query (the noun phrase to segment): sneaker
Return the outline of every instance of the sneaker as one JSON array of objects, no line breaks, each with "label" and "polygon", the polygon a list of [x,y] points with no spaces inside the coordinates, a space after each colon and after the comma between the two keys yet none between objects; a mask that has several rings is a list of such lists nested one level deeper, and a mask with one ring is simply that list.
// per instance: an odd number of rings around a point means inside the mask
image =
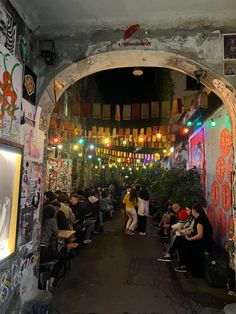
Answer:
[{"label": "sneaker", "polygon": [[173,269],[177,272],[186,273],[187,271],[187,270],[186,266],[182,265],[176,267]]},{"label": "sneaker", "polygon": [[130,230],[126,230],[125,234],[126,233],[128,235],[135,235],[135,233],[134,232]]},{"label": "sneaker", "polygon": [[166,262],[171,262],[172,258],[173,257],[169,257],[163,256],[159,258],[158,257],[157,261]]},{"label": "sneaker", "polygon": [[137,234],[144,236],[146,235],[146,232],[140,232]]},{"label": "sneaker", "polygon": [[92,242],[93,241],[89,239],[85,239],[83,242],[84,244],[88,244]]}]

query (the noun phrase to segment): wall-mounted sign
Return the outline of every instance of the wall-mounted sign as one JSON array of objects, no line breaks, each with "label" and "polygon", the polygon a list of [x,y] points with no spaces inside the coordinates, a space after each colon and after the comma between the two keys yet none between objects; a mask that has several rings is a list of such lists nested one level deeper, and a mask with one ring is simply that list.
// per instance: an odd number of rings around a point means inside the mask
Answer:
[{"label": "wall-mounted sign", "polygon": [[12,17],[6,12],[4,8],[0,5],[0,43],[4,46],[13,54],[14,54],[16,45],[16,33],[17,29],[16,28],[16,24]]},{"label": "wall-mounted sign", "polygon": [[21,178],[22,150],[21,146],[0,139],[0,206],[0,261],[4,259],[13,254],[15,250],[16,238],[17,222],[19,203],[20,179]]},{"label": "wall-mounted sign", "polygon": [[236,61],[236,33],[231,33],[233,34],[223,34],[223,54],[224,60],[230,60],[235,59]]}]

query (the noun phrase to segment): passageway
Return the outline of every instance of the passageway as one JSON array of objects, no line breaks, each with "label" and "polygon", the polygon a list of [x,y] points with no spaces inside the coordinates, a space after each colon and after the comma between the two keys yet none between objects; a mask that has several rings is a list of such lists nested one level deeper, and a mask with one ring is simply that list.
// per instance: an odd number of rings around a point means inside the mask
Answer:
[{"label": "passageway", "polygon": [[[157,235],[157,230],[152,227],[149,223],[147,236],[144,237],[137,235],[130,237],[124,235],[121,231],[121,220],[118,216],[113,221],[105,223],[105,230],[103,234],[96,235],[93,242],[80,250],[79,254],[72,261],[72,266],[70,271],[66,277],[54,291],[54,310],[59,314],[80,313],[118,314],[125,313],[134,314],[138,313],[155,314],[210,313],[218,313],[217,309],[210,309],[210,307],[216,307],[221,308],[220,300],[217,301],[210,293],[212,293],[211,289],[205,287],[206,285],[203,280],[199,283],[196,279],[195,284],[185,278],[183,274],[177,276],[173,269],[172,265],[167,263],[157,263],[156,258],[163,252],[163,245]],[[184,291],[186,283],[188,286],[188,294]],[[204,287],[209,290],[203,292]]]}]

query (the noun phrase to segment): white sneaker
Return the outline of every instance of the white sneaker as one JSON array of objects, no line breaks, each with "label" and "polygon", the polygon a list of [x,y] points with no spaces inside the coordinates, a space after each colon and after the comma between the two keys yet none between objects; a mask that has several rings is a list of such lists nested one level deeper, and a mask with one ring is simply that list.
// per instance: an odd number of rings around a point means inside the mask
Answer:
[{"label": "white sneaker", "polygon": [[84,244],[88,244],[92,242],[93,241],[89,239],[85,239],[83,242]]},{"label": "white sneaker", "polygon": [[144,236],[146,235],[146,232],[140,232],[137,234]]}]

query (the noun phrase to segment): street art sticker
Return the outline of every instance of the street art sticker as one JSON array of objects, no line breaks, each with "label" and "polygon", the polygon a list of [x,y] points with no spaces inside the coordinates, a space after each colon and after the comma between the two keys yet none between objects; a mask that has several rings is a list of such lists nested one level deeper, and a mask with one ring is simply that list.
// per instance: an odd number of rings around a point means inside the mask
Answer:
[{"label": "street art sticker", "polygon": [[226,164],[224,158],[220,156],[217,160],[216,165],[216,176],[219,183],[222,183],[224,179],[226,172]]},{"label": "street art sticker", "polygon": [[20,117],[20,113],[22,93],[22,67],[18,61],[0,44],[0,136],[6,138],[17,141],[19,135]]},{"label": "street art sticker", "polygon": [[227,157],[232,147],[232,140],[230,131],[226,128],[224,128],[221,133],[220,138],[220,146],[221,152],[224,157]]},{"label": "street art sticker", "polygon": [[12,54],[14,54],[15,50],[16,42],[16,37],[17,29],[16,24],[12,17],[7,13],[3,7],[3,6],[0,5],[0,26],[1,24],[0,31],[0,44],[1,44],[7,48],[10,52]]},{"label": "street art sticker", "polygon": [[231,190],[230,186],[228,182],[224,182],[222,186],[222,205],[223,209],[227,212],[230,210],[232,203],[232,199]]},{"label": "street art sticker", "polygon": [[27,124],[25,124],[21,126],[20,135],[20,142],[25,145],[24,154],[25,159],[29,161],[33,161],[41,163],[43,162],[43,158],[44,138],[44,132],[39,130],[37,130],[33,127]]},{"label": "street art sticker", "polygon": [[14,292],[16,288],[20,287],[20,295],[22,299],[30,290],[37,289],[37,268],[38,256],[34,254],[27,257],[15,260],[12,264],[10,268],[6,269],[0,273],[0,305],[3,305],[6,301]]},{"label": "street art sticker", "polygon": [[211,197],[212,203],[216,208],[219,204],[220,198],[220,189],[218,184],[215,179],[212,183],[211,190]]}]

